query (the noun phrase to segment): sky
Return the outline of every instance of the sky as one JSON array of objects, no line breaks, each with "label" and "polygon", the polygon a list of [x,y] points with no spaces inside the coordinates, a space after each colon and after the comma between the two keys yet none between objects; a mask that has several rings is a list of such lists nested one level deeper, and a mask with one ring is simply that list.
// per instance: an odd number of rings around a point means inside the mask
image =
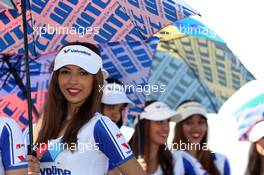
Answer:
[{"label": "sky", "polygon": [[[263,6],[263,1],[257,0],[246,1],[236,0],[185,0],[189,5],[198,11],[201,15],[201,17],[197,16],[195,18],[202,22],[222,38],[233,52],[245,66],[255,77],[255,78],[260,80],[264,78],[263,44],[264,36],[264,26],[263,19],[264,15]],[[247,142],[239,142],[238,137],[236,121],[232,116],[232,112],[236,109],[238,103],[245,102],[256,95],[249,92],[255,92],[254,88],[245,93],[237,92],[235,97],[226,102],[221,109],[218,115],[215,114],[209,115],[209,147],[214,151],[222,153],[228,156],[231,166],[232,174],[244,174],[248,159],[248,152],[250,144]],[[258,83],[264,84],[264,80]]]}]

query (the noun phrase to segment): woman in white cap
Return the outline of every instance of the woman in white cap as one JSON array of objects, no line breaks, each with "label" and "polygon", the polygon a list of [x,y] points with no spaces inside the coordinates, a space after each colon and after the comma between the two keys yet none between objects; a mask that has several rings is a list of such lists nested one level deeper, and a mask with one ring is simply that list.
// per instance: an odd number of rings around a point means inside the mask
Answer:
[{"label": "woman in white cap", "polygon": [[5,117],[0,117],[0,175],[26,175],[27,173],[27,163],[25,159],[26,154],[25,147],[23,140],[22,132],[20,127],[19,126],[13,119]]},{"label": "woman in white cap", "polygon": [[[229,163],[227,159],[224,155],[210,151],[207,144],[208,128],[207,117],[207,112],[202,104],[194,100],[186,100],[178,106],[176,111],[179,113],[180,117],[177,118],[175,130],[175,134],[173,142],[174,149],[178,149],[178,151],[175,151],[175,154],[180,154],[184,155],[188,154],[197,159],[200,163],[205,171],[210,174],[217,175],[230,175],[230,168]],[[174,148],[176,144],[177,148]],[[196,166],[195,164],[190,166]]]},{"label": "woman in white cap", "polygon": [[[179,160],[182,158],[174,156],[171,152],[170,149],[167,144],[166,144],[170,129],[169,124],[170,121],[174,121],[177,116],[177,113],[169,108],[165,103],[157,101],[150,101],[152,102],[147,102],[143,112],[141,113],[140,118],[136,127],[136,131],[132,137],[130,144],[133,151],[138,156],[141,163],[147,174],[156,175],[183,175],[182,167],[184,169],[182,162]],[[197,162],[194,158],[189,157],[189,159],[186,159],[186,164],[189,164]],[[187,166],[184,173],[191,175]],[[193,170],[196,174],[200,171],[197,170]]]},{"label": "woman in white cap", "polygon": [[108,78],[107,80],[107,84],[105,85],[103,94],[101,102],[101,110],[103,114],[103,115],[107,116],[115,123],[116,123],[120,129],[123,123],[123,116],[127,107],[133,107],[134,103],[128,98],[124,87],[123,86],[121,82],[113,78]]},{"label": "woman in white cap", "polygon": [[[106,78],[107,83],[104,87],[103,94],[101,102],[101,108],[102,114],[108,117],[120,128],[122,133],[122,131],[123,119],[125,111],[126,110],[128,106],[133,106],[134,104],[127,96],[125,90],[125,89],[120,81],[116,79],[112,78],[108,78],[107,80]],[[117,169],[119,168],[112,169],[110,165],[108,175],[119,175],[120,173],[121,172]],[[123,128],[125,127],[124,125]]]},{"label": "woman in white cap", "polygon": [[52,76],[48,92],[48,96],[43,115],[42,125],[37,137],[38,151],[41,155],[39,160],[33,156],[29,156],[29,174],[62,174],[85,175],[102,175],[107,173],[109,166],[112,168],[118,167],[123,174],[131,175],[138,174],[140,175],[144,173],[134,156],[132,151],[117,127],[108,117],[103,116],[97,112],[101,102],[102,92],[98,91],[99,87],[103,87],[102,61],[99,50],[93,45],[88,43],[79,43],[77,42],[68,44],[61,49],[56,57]]},{"label": "woman in white cap", "polygon": [[256,123],[252,128],[249,133],[249,141],[252,142],[252,143],[249,154],[248,164],[247,169],[245,175],[264,175],[264,120]]}]

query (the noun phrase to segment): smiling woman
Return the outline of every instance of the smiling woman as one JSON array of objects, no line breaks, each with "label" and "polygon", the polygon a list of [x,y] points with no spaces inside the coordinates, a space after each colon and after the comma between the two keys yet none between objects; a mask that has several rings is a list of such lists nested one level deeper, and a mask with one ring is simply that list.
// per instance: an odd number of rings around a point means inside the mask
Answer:
[{"label": "smiling woman", "polygon": [[[176,110],[180,116],[176,122],[177,122],[175,130],[175,135],[173,141],[174,144],[179,145],[183,144],[189,145],[183,150],[179,150],[174,153],[178,154],[180,152],[185,152],[184,155],[188,154],[197,159],[205,170],[210,174],[219,175],[229,175],[230,171],[229,162],[225,156],[217,153],[213,153],[209,150],[207,146],[205,148],[204,145],[207,145],[208,128],[207,117],[207,112],[203,105],[196,101],[192,100],[186,100],[179,105]],[[190,165],[193,167],[201,165],[198,164],[194,165]]]},{"label": "smiling woman", "polygon": [[60,87],[60,90],[64,96],[67,100],[68,101],[69,115],[70,117],[74,113],[74,109],[79,106],[86,101],[86,98],[89,97],[92,91],[93,79],[93,75],[89,73],[83,69],[77,66],[71,65],[67,65],[60,69],[58,79]]},{"label": "smiling woman", "polygon": [[[37,158],[33,156],[29,156],[29,174],[36,174],[61,174],[96,175],[106,174],[108,170],[117,168],[124,174],[130,175],[135,174],[140,175],[144,173],[134,157],[133,153],[116,125],[107,117],[97,112],[101,102],[102,92],[97,90],[104,85],[103,74],[102,61],[99,50],[93,45],[88,43],[79,43],[71,43],[63,47],[56,56],[53,72],[48,92],[48,97],[44,111],[42,124],[38,133],[36,144],[39,145],[39,153],[42,153]],[[89,145],[84,148],[80,145]]]},{"label": "smiling woman", "polygon": [[194,157],[188,155],[184,155],[184,153],[172,153],[168,148],[166,144],[170,128],[169,121],[177,121],[178,113],[170,109],[165,103],[158,101],[151,101],[146,103],[146,106],[140,116],[140,119],[136,126],[136,130],[130,142],[132,149],[139,158],[141,165],[145,170],[147,174],[156,175],[180,175],[184,174],[193,175],[203,174],[205,172],[196,167],[192,168],[188,165],[193,164],[197,164],[197,167],[201,167],[199,163]]}]

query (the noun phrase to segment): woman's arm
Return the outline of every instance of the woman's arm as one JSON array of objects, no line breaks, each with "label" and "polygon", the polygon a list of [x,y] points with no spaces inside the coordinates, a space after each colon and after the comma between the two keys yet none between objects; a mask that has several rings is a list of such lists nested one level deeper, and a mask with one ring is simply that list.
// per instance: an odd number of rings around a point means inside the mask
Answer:
[{"label": "woman's arm", "polygon": [[117,168],[114,169],[110,171],[108,171],[107,175],[121,175],[121,173],[119,169]]},{"label": "woman's arm", "polygon": [[6,170],[5,175],[27,175],[28,173],[27,174],[27,169],[25,168],[21,169],[7,171]]},{"label": "woman's arm", "polygon": [[121,171],[122,173],[122,175],[128,175],[136,173],[137,174],[142,175],[140,174],[144,175],[145,174],[142,168],[143,167],[145,166],[145,162],[144,164],[142,160],[142,164],[138,164],[140,163],[137,161],[135,163],[135,160],[137,159],[133,158],[131,159],[125,163],[119,166],[119,167],[112,170],[107,173],[107,175],[121,175]]},{"label": "woman's arm", "polygon": [[135,158],[133,158],[129,160],[118,167],[122,174],[125,175],[145,175],[145,173],[142,168],[138,162]]}]

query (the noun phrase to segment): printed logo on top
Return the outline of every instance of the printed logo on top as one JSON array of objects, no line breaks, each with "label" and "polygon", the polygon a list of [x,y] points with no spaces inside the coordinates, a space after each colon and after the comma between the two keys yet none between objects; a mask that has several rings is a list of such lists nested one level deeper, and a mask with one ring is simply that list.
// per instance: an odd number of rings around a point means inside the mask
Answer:
[{"label": "printed logo on top", "polygon": [[89,56],[92,56],[90,55],[92,54],[85,51],[76,49],[68,49],[64,50],[65,55],[66,54],[70,52],[75,53],[80,53],[85,54]]},{"label": "printed logo on top", "polygon": [[47,167],[49,168],[40,168],[40,174],[43,175],[52,175],[50,174],[59,175],[70,175],[72,174],[70,170],[66,169],[59,168],[55,166],[50,167],[52,168]]},{"label": "printed logo on top", "polygon": [[25,157],[25,155],[23,154],[25,150],[25,144],[16,144],[15,148],[17,153],[18,153],[17,157],[20,163],[21,162],[22,162],[26,160]]},{"label": "printed logo on top", "polygon": [[16,149],[26,148],[25,147],[25,145],[23,144],[16,144]]},{"label": "printed logo on top", "polygon": [[125,152],[124,158],[125,158],[131,155],[132,153],[132,151],[130,147],[125,139],[125,138],[121,132],[120,134],[120,131],[113,129],[115,131],[119,131],[115,134],[115,138],[118,144],[120,149],[122,150],[120,151],[124,154]]},{"label": "printed logo on top", "polygon": [[117,135],[116,133],[116,138],[118,139],[122,137],[123,136],[122,133],[118,133]]}]

